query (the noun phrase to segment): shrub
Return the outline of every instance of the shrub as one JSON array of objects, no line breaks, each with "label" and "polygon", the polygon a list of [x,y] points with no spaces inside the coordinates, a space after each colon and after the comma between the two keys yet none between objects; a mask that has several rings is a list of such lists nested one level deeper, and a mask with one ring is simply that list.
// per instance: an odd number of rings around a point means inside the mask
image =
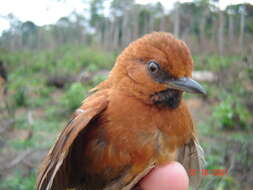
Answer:
[{"label": "shrub", "polygon": [[68,110],[73,111],[81,105],[81,103],[85,96],[86,91],[82,84],[80,83],[73,83],[66,91],[64,96],[62,97],[61,102]]},{"label": "shrub", "polygon": [[214,107],[214,111],[213,114],[214,120],[218,123],[218,127],[219,126],[226,129],[245,128],[250,117],[250,115],[248,111],[245,106],[241,103],[239,99],[233,96],[228,96],[224,99],[225,100],[218,105],[219,106]]},{"label": "shrub", "polygon": [[14,97],[13,95],[14,102],[17,107],[27,106],[28,104],[27,93],[27,89],[24,87],[20,87],[18,88],[17,88]]}]

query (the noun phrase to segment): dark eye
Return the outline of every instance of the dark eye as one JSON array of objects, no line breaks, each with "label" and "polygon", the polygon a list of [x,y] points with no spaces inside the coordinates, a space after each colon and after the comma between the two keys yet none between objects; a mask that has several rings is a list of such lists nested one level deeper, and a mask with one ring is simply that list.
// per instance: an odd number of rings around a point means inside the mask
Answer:
[{"label": "dark eye", "polygon": [[159,71],[160,69],[160,68],[159,64],[153,61],[150,61],[148,64],[148,69],[151,73],[155,73]]}]

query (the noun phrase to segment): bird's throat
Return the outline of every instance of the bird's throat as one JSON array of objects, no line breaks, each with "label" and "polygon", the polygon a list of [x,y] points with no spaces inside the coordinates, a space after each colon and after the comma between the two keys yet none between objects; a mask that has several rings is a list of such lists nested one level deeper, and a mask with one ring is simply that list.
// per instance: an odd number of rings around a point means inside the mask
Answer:
[{"label": "bird's throat", "polygon": [[182,92],[178,90],[172,89],[166,89],[168,90],[161,91],[154,94],[151,97],[152,102],[156,105],[160,107],[167,107],[173,109],[177,108],[179,106],[182,96]]}]

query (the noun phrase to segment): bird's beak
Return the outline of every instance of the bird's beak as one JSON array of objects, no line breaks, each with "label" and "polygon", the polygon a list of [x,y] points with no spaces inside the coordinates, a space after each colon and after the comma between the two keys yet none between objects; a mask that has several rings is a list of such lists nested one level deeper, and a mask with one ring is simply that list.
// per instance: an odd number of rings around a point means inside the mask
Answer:
[{"label": "bird's beak", "polygon": [[191,93],[196,93],[206,95],[206,91],[204,89],[199,83],[195,81],[190,78],[184,77],[181,78],[170,80],[168,82],[169,85],[176,89]]}]

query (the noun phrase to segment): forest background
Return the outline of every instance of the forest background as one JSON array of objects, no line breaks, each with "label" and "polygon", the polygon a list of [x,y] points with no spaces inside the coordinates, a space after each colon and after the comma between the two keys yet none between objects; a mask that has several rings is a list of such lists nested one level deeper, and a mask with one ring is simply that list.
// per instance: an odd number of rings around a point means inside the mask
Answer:
[{"label": "forest background", "polygon": [[[0,37],[0,84],[1,88],[0,103],[0,189],[4,190],[13,189],[27,190],[34,189],[36,172],[42,159],[46,154],[49,148],[54,142],[59,132],[66,124],[72,113],[88,94],[88,90],[106,78],[115,61],[118,54],[132,41],[152,31],[163,31],[172,33],[187,43],[193,55],[195,71],[193,77],[202,82],[209,94],[206,98],[198,96],[184,95],[199,130],[200,141],[204,148],[207,161],[206,169],[207,173],[202,172],[204,181],[200,189],[235,190],[239,189],[248,190],[253,188],[253,142],[252,138],[253,126],[253,8],[252,3],[231,4],[222,9],[219,5],[222,1],[206,0],[195,0],[187,2],[176,2],[170,10],[166,9],[164,5],[159,2],[140,4],[132,0],[89,0],[81,2],[87,7],[82,11],[73,11],[68,15],[61,18],[54,24],[38,25],[32,21],[22,21],[13,13],[5,15],[0,13],[1,18],[6,20],[10,24],[9,28],[3,31]],[[228,171],[224,176],[215,174],[215,170]]]}]

